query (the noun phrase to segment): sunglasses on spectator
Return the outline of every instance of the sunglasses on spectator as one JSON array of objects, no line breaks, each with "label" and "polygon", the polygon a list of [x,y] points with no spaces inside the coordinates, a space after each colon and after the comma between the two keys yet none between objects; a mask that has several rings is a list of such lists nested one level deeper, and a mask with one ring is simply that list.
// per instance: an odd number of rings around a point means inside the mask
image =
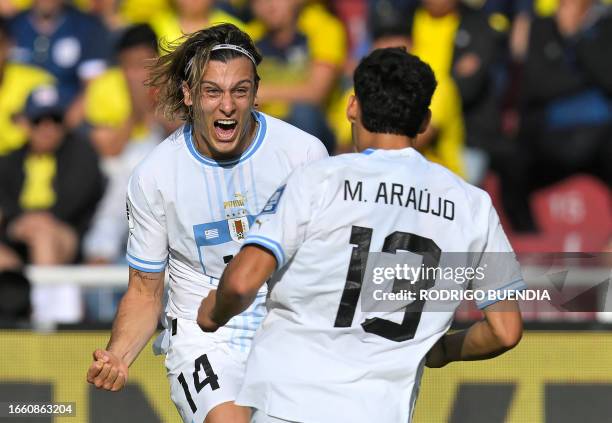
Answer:
[{"label": "sunglasses on spectator", "polygon": [[36,126],[40,124],[41,122],[49,120],[57,124],[61,124],[63,121],[63,116],[56,114],[51,114],[47,115],[42,115],[35,118],[31,119],[31,123]]}]

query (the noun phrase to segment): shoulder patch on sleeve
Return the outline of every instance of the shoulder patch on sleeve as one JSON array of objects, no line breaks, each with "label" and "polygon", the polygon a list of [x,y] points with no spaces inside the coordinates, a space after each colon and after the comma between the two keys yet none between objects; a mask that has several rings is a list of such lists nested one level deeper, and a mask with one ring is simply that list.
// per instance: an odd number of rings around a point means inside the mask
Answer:
[{"label": "shoulder patch on sleeve", "polygon": [[274,214],[276,211],[279,202],[285,190],[286,184],[284,184],[277,189],[272,195],[262,210],[260,214]]},{"label": "shoulder patch on sleeve", "polygon": [[133,214],[131,208],[131,203],[128,198],[126,201],[126,211],[128,223],[129,233],[131,235],[133,231],[135,226],[134,227]]}]

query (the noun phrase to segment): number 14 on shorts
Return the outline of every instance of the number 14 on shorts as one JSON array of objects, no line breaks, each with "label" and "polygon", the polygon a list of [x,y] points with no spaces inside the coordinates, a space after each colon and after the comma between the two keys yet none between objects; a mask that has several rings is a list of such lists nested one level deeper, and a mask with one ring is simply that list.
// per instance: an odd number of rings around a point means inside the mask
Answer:
[{"label": "number 14 on shorts", "polygon": [[[193,384],[197,394],[206,386],[209,385],[213,391],[219,389],[218,376],[214,372],[206,354],[204,354],[197,358],[194,363]],[[193,413],[197,412],[197,407],[191,396],[188,384],[183,373],[179,373],[178,379],[184,391],[187,400]],[[206,378],[200,381],[200,372],[203,369]]]}]

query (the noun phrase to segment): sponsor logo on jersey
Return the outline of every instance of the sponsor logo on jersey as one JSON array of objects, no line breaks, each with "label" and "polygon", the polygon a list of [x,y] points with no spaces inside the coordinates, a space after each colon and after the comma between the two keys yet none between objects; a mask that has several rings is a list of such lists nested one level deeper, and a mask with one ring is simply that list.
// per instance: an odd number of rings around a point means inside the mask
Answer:
[{"label": "sponsor logo on jersey", "polygon": [[243,217],[233,218],[228,220],[229,229],[231,238],[235,241],[240,242],[244,240],[249,229],[249,222],[247,216],[241,216]]},{"label": "sponsor logo on jersey", "polygon": [[235,196],[235,200],[226,201],[222,204],[224,204],[224,209],[242,208],[246,207],[246,200],[245,196],[240,193],[237,193],[233,196]]}]

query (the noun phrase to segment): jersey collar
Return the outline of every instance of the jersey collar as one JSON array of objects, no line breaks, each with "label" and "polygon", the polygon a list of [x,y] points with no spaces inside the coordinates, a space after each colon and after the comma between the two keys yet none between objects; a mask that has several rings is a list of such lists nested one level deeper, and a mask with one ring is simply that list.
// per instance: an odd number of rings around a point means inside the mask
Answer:
[{"label": "jersey collar", "polygon": [[[406,148],[394,150],[382,150],[382,151],[390,153],[394,153],[400,155],[408,156],[418,152],[412,147],[406,147]],[[370,148],[364,149],[366,150],[361,151],[361,154],[369,156],[370,155],[378,151],[378,149]]]},{"label": "jersey collar", "polygon": [[258,123],[257,133],[247,149],[237,158],[228,160],[216,160],[205,156],[200,153],[195,146],[192,135],[192,124],[185,124],[183,130],[184,139],[187,147],[190,153],[196,160],[205,165],[215,167],[230,167],[248,160],[259,148],[263,142],[267,131],[267,125],[265,117],[259,112],[253,110],[253,115]]}]

